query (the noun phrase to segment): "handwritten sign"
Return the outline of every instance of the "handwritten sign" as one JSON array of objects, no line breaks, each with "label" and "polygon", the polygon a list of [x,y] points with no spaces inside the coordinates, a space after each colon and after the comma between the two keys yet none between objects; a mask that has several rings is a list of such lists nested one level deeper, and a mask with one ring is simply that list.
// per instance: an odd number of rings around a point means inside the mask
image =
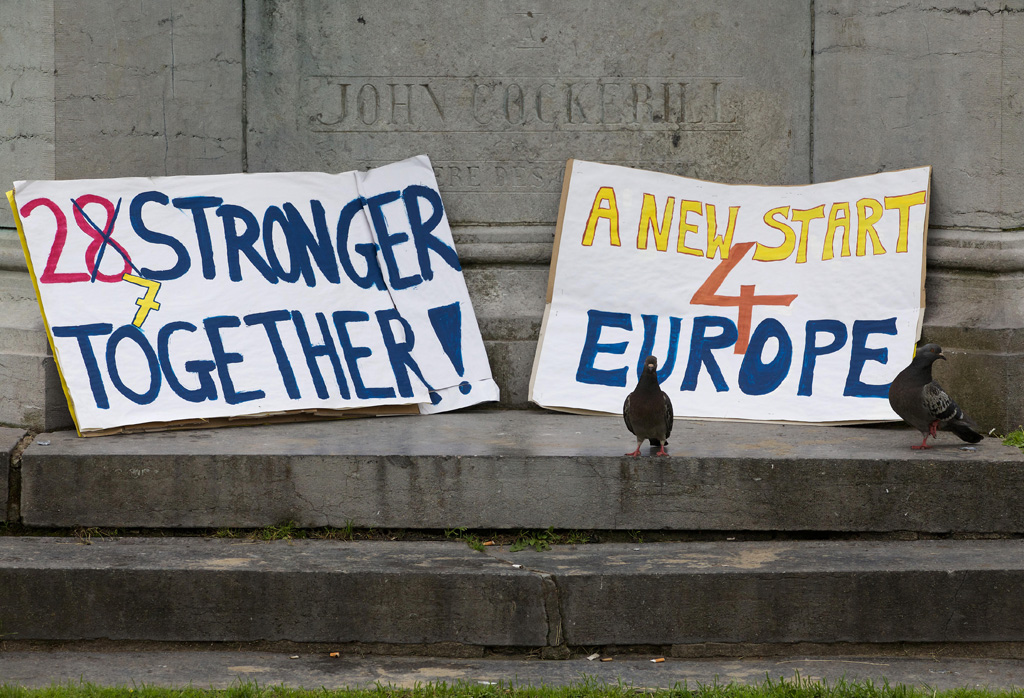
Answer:
[{"label": "handwritten sign", "polygon": [[634,387],[647,355],[658,356],[661,386],[672,398],[677,416],[775,421],[839,422],[896,420],[886,400],[889,381],[911,360],[923,317],[923,289],[930,167],[804,186],[776,187],[725,185],[615,166],[571,160],[567,166],[545,316],[531,381],[531,401],[546,408],[620,414],[624,398]]},{"label": "handwritten sign", "polygon": [[415,404],[422,413],[444,411],[498,398],[431,164],[422,156],[364,172],[263,174],[63,181],[18,181],[10,197],[59,369],[80,433],[144,424],[311,412],[317,414]]}]

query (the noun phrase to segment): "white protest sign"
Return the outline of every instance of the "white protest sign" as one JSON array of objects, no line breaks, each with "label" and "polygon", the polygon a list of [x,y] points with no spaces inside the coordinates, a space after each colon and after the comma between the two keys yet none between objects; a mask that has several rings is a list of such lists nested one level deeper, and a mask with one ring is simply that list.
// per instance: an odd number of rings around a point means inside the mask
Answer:
[{"label": "white protest sign", "polygon": [[770,187],[717,184],[605,164],[570,160],[567,167],[543,328],[531,380],[530,400],[546,408],[619,414],[625,397],[636,384],[645,356],[658,356],[661,387],[673,400],[676,416],[771,421],[844,422],[897,420],[887,401],[888,384],[911,359],[921,325],[930,168],[911,169],[806,186]]},{"label": "white protest sign", "polygon": [[430,161],[424,155],[365,172],[258,174],[58,181],[18,181],[11,199],[54,352],[80,434],[134,425],[302,412],[320,414],[397,405],[418,405],[421,412],[444,411],[498,398]]}]

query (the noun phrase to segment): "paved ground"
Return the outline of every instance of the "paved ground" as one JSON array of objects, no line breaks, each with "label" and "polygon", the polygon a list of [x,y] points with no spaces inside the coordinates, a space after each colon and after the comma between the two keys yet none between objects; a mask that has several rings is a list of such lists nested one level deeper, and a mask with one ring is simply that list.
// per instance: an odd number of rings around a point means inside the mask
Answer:
[{"label": "paved ground", "polygon": [[409,687],[430,682],[448,682],[565,685],[591,678],[610,683],[622,682],[638,688],[670,688],[678,684],[757,683],[772,678],[848,681],[914,685],[942,690],[964,687],[1003,689],[1024,687],[1024,661],[1003,659],[944,659],[877,657],[814,657],[699,660],[666,658],[664,662],[654,663],[651,656],[615,657],[610,661],[580,659],[559,660],[483,658],[471,659],[345,655],[334,658],[325,652],[179,651],[0,650],[0,683],[42,688],[53,683],[81,681],[103,685],[137,685],[224,687],[240,682],[312,688],[341,688],[380,684]]}]

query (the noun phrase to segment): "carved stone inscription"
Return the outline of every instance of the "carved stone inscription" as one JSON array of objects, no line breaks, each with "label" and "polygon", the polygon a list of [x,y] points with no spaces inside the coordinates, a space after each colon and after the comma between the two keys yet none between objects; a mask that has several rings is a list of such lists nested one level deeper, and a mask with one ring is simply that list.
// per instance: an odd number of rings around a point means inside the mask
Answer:
[{"label": "carved stone inscription", "polygon": [[554,223],[566,159],[581,158],[727,182],[806,183],[809,175],[809,8],[799,3],[769,10],[758,0],[723,4],[708,0],[685,3],[538,2],[534,5],[495,1],[379,3],[262,2],[247,3],[249,170],[341,170],[367,168],[425,152],[431,159],[452,223]]},{"label": "carved stone inscription", "polygon": [[611,127],[640,129],[740,131],[737,78],[469,78],[417,77],[367,78],[336,76],[311,76],[304,81],[303,103],[309,111],[309,123],[312,131],[349,132],[444,129],[448,132],[516,131],[549,131],[561,128]]}]

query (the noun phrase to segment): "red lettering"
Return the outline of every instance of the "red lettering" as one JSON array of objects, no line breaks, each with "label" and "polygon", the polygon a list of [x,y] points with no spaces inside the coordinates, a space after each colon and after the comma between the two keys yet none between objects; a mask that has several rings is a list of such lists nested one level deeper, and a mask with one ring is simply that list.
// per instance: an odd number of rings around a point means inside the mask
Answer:
[{"label": "red lettering", "polygon": [[[115,208],[112,202],[100,196],[86,194],[73,201],[74,205],[74,215],[80,229],[92,238],[86,252],[86,266],[90,273],[97,280],[105,282],[119,282],[125,273],[129,273],[132,269],[129,255],[112,237],[112,228],[115,215]],[[124,268],[116,274],[104,274],[99,272],[97,268],[98,263],[97,257],[105,241],[118,250],[124,261]],[[85,216],[84,207],[90,204],[99,204],[106,210],[107,218],[102,231],[96,229]]]},{"label": "red lettering", "polygon": [[22,218],[26,218],[39,206],[44,206],[52,212],[56,220],[57,227],[44,270],[40,277],[40,283],[72,283],[90,280],[90,274],[83,272],[79,273],[57,272],[56,269],[66,241],[67,233],[67,222],[66,217],[57,204],[50,199],[40,198],[29,202],[22,207],[19,212]]}]

